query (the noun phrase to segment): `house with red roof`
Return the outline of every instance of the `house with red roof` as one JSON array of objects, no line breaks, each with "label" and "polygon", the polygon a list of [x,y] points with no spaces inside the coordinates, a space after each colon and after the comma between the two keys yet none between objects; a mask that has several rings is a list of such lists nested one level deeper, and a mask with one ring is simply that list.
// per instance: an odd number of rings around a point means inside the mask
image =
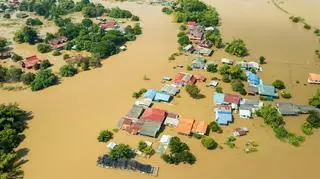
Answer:
[{"label": "house with red roof", "polygon": [[188,27],[191,28],[199,25],[200,24],[195,21],[188,21],[187,24]]},{"label": "house with red roof", "polygon": [[193,125],[195,120],[193,119],[185,118],[181,118],[176,128],[176,132],[180,133],[178,134],[186,135],[190,135],[192,131]]},{"label": "house with red roof", "polygon": [[195,84],[197,80],[196,79],[194,76],[194,75],[188,73],[180,72],[174,77],[174,83],[177,85],[183,86],[187,84]]},{"label": "house with red roof", "polygon": [[198,46],[206,48],[211,48],[213,45],[213,43],[207,40],[202,40],[196,44],[198,45]]},{"label": "house with red roof", "polygon": [[100,23],[100,27],[103,29],[112,29],[117,27],[117,25],[115,21],[106,21],[108,22],[104,22]]},{"label": "house with red roof", "polygon": [[145,110],[140,118],[141,120],[150,121],[158,122],[162,123],[164,120],[166,116],[166,111],[164,110],[153,108],[149,108],[145,109]]},{"label": "house with red roof", "polygon": [[320,84],[320,74],[313,73],[309,73],[308,79],[308,83],[313,84]]},{"label": "house with red roof", "polygon": [[238,109],[238,107],[240,103],[241,97],[239,95],[229,94],[225,94],[224,97],[224,103],[227,104],[231,104],[233,110],[234,109]]},{"label": "house with red roof", "polygon": [[34,65],[42,63],[41,62],[41,60],[35,55],[33,56],[26,57],[26,59],[21,62],[21,66],[24,68],[30,69],[33,68]]},{"label": "house with red roof", "polygon": [[68,38],[64,36],[60,36],[58,37],[53,39],[48,41],[48,42],[53,49],[58,50],[65,46],[67,44],[68,40]]},{"label": "house with red roof", "polygon": [[195,121],[192,128],[192,133],[194,134],[201,135],[205,135],[207,133],[208,123],[207,121]]}]

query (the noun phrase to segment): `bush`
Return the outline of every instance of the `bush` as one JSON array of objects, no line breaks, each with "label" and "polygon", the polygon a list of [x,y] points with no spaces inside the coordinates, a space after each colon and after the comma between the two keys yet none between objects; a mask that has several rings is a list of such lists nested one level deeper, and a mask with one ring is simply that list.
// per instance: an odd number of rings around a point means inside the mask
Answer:
[{"label": "bush", "polygon": [[40,64],[40,69],[46,69],[52,66],[52,65],[49,60],[45,59],[47,60],[43,60]]},{"label": "bush", "polygon": [[46,53],[51,51],[52,49],[50,45],[46,44],[41,43],[43,44],[38,44],[37,46],[37,50],[41,53]]},{"label": "bush", "polygon": [[259,63],[262,64],[260,65],[265,64],[265,60],[266,60],[264,56],[260,56],[259,59]]},{"label": "bush", "polygon": [[70,58],[70,55],[68,54],[64,54],[63,57],[64,61],[65,60]]},{"label": "bush", "polygon": [[56,50],[52,52],[54,53],[51,55],[56,56],[62,55],[61,54],[61,52]]},{"label": "bush", "polygon": [[216,87],[215,91],[218,93],[223,93],[223,91],[222,87]]},{"label": "bush", "polygon": [[133,28],[133,31],[135,35],[139,35],[142,34],[142,29],[139,23],[136,23]]},{"label": "bush", "polygon": [[314,128],[320,128],[320,112],[313,110],[311,111],[309,111],[309,116],[307,118],[307,122]]},{"label": "bush", "polygon": [[281,80],[275,80],[272,84],[274,87],[280,90],[285,89],[285,85],[283,81]]},{"label": "bush", "polygon": [[304,28],[308,30],[312,29],[310,28],[312,27],[308,24],[304,24]]},{"label": "bush", "polygon": [[141,19],[137,16],[133,15],[131,19],[133,21],[139,21]]},{"label": "bush", "polygon": [[51,70],[47,69],[41,69],[36,75],[34,80],[32,81],[31,86],[32,91],[37,91],[48,87],[56,84],[58,80],[57,76],[53,74]]},{"label": "bush", "polygon": [[304,143],[305,138],[302,136],[298,136],[295,134],[289,134],[288,137],[288,143],[296,147],[299,147],[300,146],[303,141]]},{"label": "bush", "polygon": [[113,150],[110,151],[109,156],[110,158],[115,160],[116,159],[130,159],[134,157],[135,155],[135,154],[132,149],[131,149],[129,145],[121,144],[116,145],[113,149]]},{"label": "bush", "polygon": [[228,77],[230,76],[226,74],[222,76],[222,81],[226,83],[230,83],[231,81],[230,77]]},{"label": "bush", "polygon": [[283,140],[288,137],[288,133],[289,134],[287,130],[282,126],[278,127],[276,127],[272,130],[274,131],[277,138]]},{"label": "bush", "polygon": [[188,71],[192,71],[194,69],[189,65],[187,65],[186,68]]},{"label": "bush", "polygon": [[109,16],[113,18],[131,18],[133,16],[131,12],[127,10],[120,9],[119,7],[114,7],[116,8],[111,8],[110,13],[109,11]]},{"label": "bush", "polygon": [[283,90],[280,92],[280,94],[283,98],[288,99],[292,97],[291,95],[292,94],[287,91]]},{"label": "bush", "polygon": [[164,12],[165,14],[169,14],[168,15],[173,13],[173,10],[171,8],[165,7],[163,9],[162,7],[162,12]]},{"label": "bush", "polygon": [[68,64],[63,66],[62,66],[59,71],[60,71],[60,75],[63,77],[71,77],[75,75],[76,73],[77,75],[77,69],[72,66],[74,65]]},{"label": "bush", "polygon": [[184,35],[182,37],[181,35],[178,39],[178,43],[181,44],[179,45],[183,47],[189,44],[190,42],[188,36]]},{"label": "bush", "polygon": [[242,41],[244,40],[239,39],[235,39],[230,43],[228,43],[225,49],[226,52],[232,55],[238,56],[239,57],[243,57],[247,55],[248,54],[248,50],[244,42]]},{"label": "bush", "polygon": [[147,145],[144,141],[140,141],[138,145],[138,150],[146,154],[147,155],[151,156],[152,155],[156,152],[155,151],[152,147]]},{"label": "bush", "polygon": [[37,25],[42,25],[43,24],[40,20],[39,18],[33,18],[35,19],[31,18],[28,18],[26,21],[26,25],[34,26]]},{"label": "bush", "polygon": [[234,90],[232,91],[239,92],[243,89],[244,85],[241,80],[234,80],[231,82],[232,90]]},{"label": "bush", "polygon": [[17,62],[23,60],[23,57],[15,53],[13,53],[11,57],[11,59],[15,62]]},{"label": "bush", "polygon": [[26,26],[21,29],[15,32],[14,37],[14,41],[18,42],[19,43],[25,43],[25,42],[30,44],[34,44],[38,39],[38,35],[36,31],[34,31],[36,30],[30,27]]},{"label": "bush", "polygon": [[318,108],[320,108],[320,89],[318,89],[316,93],[313,97],[309,99],[309,104]]},{"label": "bush", "polygon": [[206,148],[210,150],[216,149],[218,145],[216,141],[214,139],[206,137],[203,137],[201,140],[202,145]]},{"label": "bush", "polygon": [[102,130],[101,132],[100,130],[99,136],[97,138],[98,141],[101,142],[107,142],[112,139],[113,135],[113,133],[108,130]]},{"label": "bush", "polygon": [[185,88],[187,93],[193,98],[195,98],[195,99],[199,97],[200,93],[200,90],[196,85],[192,84],[187,84]]},{"label": "bush", "polygon": [[3,16],[3,18],[10,19],[11,17],[11,15],[9,13],[5,13]]},{"label": "bush", "polygon": [[214,121],[210,122],[208,126],[211,131],[214,132],[218,133],[222,133],[222,130],[220,126]]},{"label": "bush", "polygon": [[218,70],[220,75],[222,75],[229,74],[230,66],[225,64],[221,65],[223,66],[220,66]]},{"label": "bush", "polygon": [[178,33],[177,36],[177,37],[186,36],[186,33],[182,31]]},{"label": "bush", "polygon": [[292,16],[289,18],[293,21],[291,22],[297,23],[302,19],[300,17],[296,17]]},{"label": "bush", "polygon": [[101,67],[102,66],[100,58],[93,56],[94,57],[90,57],[89,60],[89,66],[91,67],[98,68],[96,67]]},{"label": "bush", "polygon": [[236,146],[234,143],[235,140],[236,142],[236,138],[234,136],[231,136],[227,137],[227,139],[225,143],[229,148],[235,148]]},{"label": "bush", "polygon": [[217,70],[217,65],[213,64],[209,64],[206,69],[208,72],[215,73],[219,70]]},{"label": "bush", "polygon": [[8,68],[6,71],[5,76],[5,81],[8,82],[19,82],[22,74],[23,74],[23,72],[20,68],[10,67],[12,68]]},{"label": "bush", "polygon": [[182,31],[188,30],[187,29],[186,25],[182,25],[184,24],[180,25],[179,29]]},{"label": "bush", "polygon": [[313,133],[313,128],[311,124],[307,122],[303,123],[303,125],[301,127],[301,131],[306,135],[312,135]]},{"label": "bush", "polygon": [[25,85],[29,85],[33,82],[35,78],[35,74],[34,74],[30,72],[22,74],[20,79]]}]

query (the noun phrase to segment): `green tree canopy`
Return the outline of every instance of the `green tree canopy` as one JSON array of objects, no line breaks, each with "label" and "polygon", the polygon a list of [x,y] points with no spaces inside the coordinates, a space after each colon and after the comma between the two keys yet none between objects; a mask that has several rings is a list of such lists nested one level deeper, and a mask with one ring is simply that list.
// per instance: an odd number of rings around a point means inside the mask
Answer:
[{"label": "green tree canopy", "polygon": [[7,39],[6,39],[2,37],[0,37],[0,51],[1,51],[5,50],[8,44],[8,43]]},{"label": "green tree canopy", "polygon": [[20,80],[26,85],[30,85],[35,78],[35,74],[31,73],[32,72],[28,72],[23,74],[22,73]]},{"label": "green tree canopy", "polygon": [[272,84],[274,87],[280,90],[285,89],[285,85],[283,81],[281,80],[275,80]]},{"label": "green tree canopy", "polygon": [[192,84],[187,84],[185,88],[188,94],[193,98],[198,98],[200,94],[200,90],[196,85]]},{"label": "green tree canopy", "polygon": [[51,86],[56,84],[58,80],[57,76],[55,74],[54,75],[50,69],[41,69],[36,75],[34,80],[32,81],[31,86],[32,91],[37,91]]},{"label": "green tree canopy", "polygon": [[218,145],[216,141],[214,139],[207,137],[203,137],[201,140],[202,145],[206,148],[210,150],[216,149]]},{"label": "green tree canopy", "polygon": [[135,154],[132,149],[131,149],[129,145],[121,144],[116,145],[111,151],[110,150],[109,157],[112,159],[130,159],[134,157],[135,155]]},{"label": "green tree canopy", "polygon": [[70,64],[65,64],[67,65],[62,65],[64,66],[60,67],[60,75],[63,77],[69,77],[73,76],[77,73],[77,69]]},{"label": "green tree canopy", "polygon": [[320,108],[320,89],[318,89],[316,93],[313,97],[309,99],[309,104],[318,108]]},{"label": "green tree canopy", "polygon": [[229,43],[227,43],[225,50],[228,53],[232,55],[238,56],[239,57],[243,57],[247,55],[248,54],[248,50],[243,40],[239,39],[235,39],[233,40]]},{"label": "green tree canopy", "polygon": [[26,26],[24,27],[16,32],[15,31],[14,37],[14,41],[18,42],[19,43],[25,43],[34,44],[38,39],[38,35],[36,31],[33,28]]},{"label": "green tree canopy", "polygon": [[115,18],[131,18],[133,16],[131,12],[127,10],[121,9],[118,7],[114,7],[116,8],[111,8],[110,13],[109,11],[109,16]]},{"label": "green tree canopy", "polygon": [[311,110],[313,111],[309,111],[309,115],[307,119],[307,122],[314,128],[320,128],[320,113],[319,111]]},{"label": "green tree canopy", "polygon": [[113,133],[108,130],[102,130],[101,132],[100,130],[99,136],[97,138],[98,141],[101,142],[107,142],[112,139],[113,135]]}]

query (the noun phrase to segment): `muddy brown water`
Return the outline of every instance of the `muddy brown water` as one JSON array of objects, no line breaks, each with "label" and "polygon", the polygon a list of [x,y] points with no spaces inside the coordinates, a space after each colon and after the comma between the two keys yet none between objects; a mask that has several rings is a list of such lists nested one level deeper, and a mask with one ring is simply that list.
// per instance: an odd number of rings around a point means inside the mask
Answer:
[{"label": "muddy brown water", "polygon": [[[131,10],[142,18],[143,34],[136,41],[128,44],[128,50],[105,60],[101,68],[79,74],[71,78],[64,78],[61,84],[38,92],[32,92],[28,90],[17,92],[0,91],[1,102],[18,102],[24,109],[32,111],[34,116],[26,133],[26,138],[19,148],[31,149],[25,157],[28,162],[23,167],[26,179],[58,179],[117,178],[150,178],[150,176],[132,172],[100,168],[94,165],[98,156],[108,151],[105,145],[97,142],[96,137],[100,130],[115,128],[118,118],[127,113],[134,100],[130,97],[133,92],[143,87],[157,89],[161,87],[160,79],[164,75],[173,76],[175,73],[186,69],[175,69],[171,68],[179,63],[185,65],[191,62],[192,56],[180,56],[174,61],[168,62],[169,55],[177,50],[177,40],[178,24],[171,23],[172,18],[161,13],[161,7],[144,5],[138,5],[134,3],[111,4]],[[266,179],[273,178],[318,178],[317,168],[320,146],[318,142],[320,132],[316,132],[313,136],[307,137],[301,148],[295,148],[276,139],[273,133],[260,119],[248,120],[241,120],[236,118],[235,123],[223,128],[224,134],[210,134],[225,148],[212,151],[205,150],[197,139],[181,136],[182,140],[188,144],[198,160],[194,166],[184,165],[177,166],[165,164],[157,154],[150,159],[137,158],[137,160],[155,165],[160,167],[158,178],[164,179],[171,178],[235,178],[247,179],[256,178]],[[308,99],[320,86],[304,85],[308,71],[319,72],[319,64],[313,56],[313,51],[318,45],[312,33],[307,33],[302,28],[290,23],[285,15],[266,1],[245,0],[241,1],[206,0],[210,5],[215,5],[221,14],[222,22],[222,29],[225,39],[230,40],[235,37],[243,38],[250,49],[251,54],[248,58],[255,59],[262,54],[268,58],[268,64],[263,67],[262,77],[267,83],[277,78],[283,79],[294,96],[293,101],[300,103],[306,103]],[[181,98],[177,98],[170,104],[155,104],[155,107],[162,108],[178,113],[183,116],[203,120],[212,121],[214,117],[212,99],[213,89],[205,87],[205,82],[198,84],[206,98],[198,100],[192,100],[182,89]],[[247,126],[250,130],[250,134],[235,141],[238,149],[230,149],[222,143],[230,133],[234,127]],[[117,143],[126,143],[135,148],[140,140],[149,140],[157,143],[157,139],[129,135],[123,132],[115,133],[113,141]],[[307,116],[285,118],[287,126],[290,131],[300,134],[300,126]],[[259,145],[257,153],[247,154],[243,152],[245,142],[249,140],[255,140]],[[217,51],[209,60],[217,60],[223,57],[230,57],[221,51]],[[227,84],[222,84],[224,92],[231,92],[231,87]],[[175,135],[174,129],[167,128],[164,133]],[[201,73],[210,78],[214,75],[200,71],[194,71],[192,73]],[[147,81],[143,80],[145,74],[152,80]],[[296,80],[300,80],[300,84],[295,84]]]}]

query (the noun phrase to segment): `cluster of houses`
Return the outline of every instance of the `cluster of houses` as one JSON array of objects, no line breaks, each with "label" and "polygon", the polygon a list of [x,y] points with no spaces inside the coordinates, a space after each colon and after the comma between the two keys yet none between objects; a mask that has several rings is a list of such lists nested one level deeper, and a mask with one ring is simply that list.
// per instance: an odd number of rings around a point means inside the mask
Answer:
[{"label": "cluster of houses", "polygon": [[[204,35],[206,30],[207,31],[214,30],[214,27],[204,27],[202,26],[198,23],[194,21],[191,21],[187,22],[188,31],[188,35],[187,33],[189,40],[193,43],[188,45],[183,48],[185,52],[197,54],[205,56],[210,56],[212,55],[214,51],[210,48],[213,46],[213,43],[205,39]],[[194,48],[193,44],[197,45]]]}]

